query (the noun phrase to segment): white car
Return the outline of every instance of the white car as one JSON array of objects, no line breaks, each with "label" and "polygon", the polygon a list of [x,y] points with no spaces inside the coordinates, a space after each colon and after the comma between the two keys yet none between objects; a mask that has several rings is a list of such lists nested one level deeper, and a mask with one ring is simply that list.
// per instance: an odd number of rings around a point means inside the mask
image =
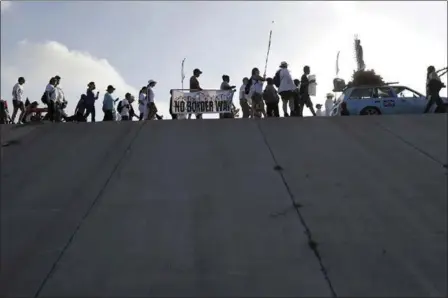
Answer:
[{"label": "white car", "polygon": [[[378,86],[352,87],[345,89],[335,103],[329,116],[350,115],[367,115],[410,114],[422,114],[426,107],[428,99],[420,93],[408,87],[400,85],[386,85],[384,86]],[[448,99],[442,96],[442,100],[445,104],[448,109]],[[429,112],[434,113],[436,109],[435,103],[431,108]]]}]

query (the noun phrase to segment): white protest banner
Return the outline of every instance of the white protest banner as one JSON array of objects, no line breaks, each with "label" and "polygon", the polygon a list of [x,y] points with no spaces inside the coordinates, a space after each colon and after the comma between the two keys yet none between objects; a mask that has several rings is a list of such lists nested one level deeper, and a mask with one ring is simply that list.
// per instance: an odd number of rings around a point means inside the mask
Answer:
[{"label": "white protest banner", "polygon": [[199,113],[203,114],[212,113],[232,113],[232,102],[234,91],[230,90],[204,90],[191,92],[187,90],[173,90],[172,97],[173,95],[172,108],[173,114],[182,114]]}]

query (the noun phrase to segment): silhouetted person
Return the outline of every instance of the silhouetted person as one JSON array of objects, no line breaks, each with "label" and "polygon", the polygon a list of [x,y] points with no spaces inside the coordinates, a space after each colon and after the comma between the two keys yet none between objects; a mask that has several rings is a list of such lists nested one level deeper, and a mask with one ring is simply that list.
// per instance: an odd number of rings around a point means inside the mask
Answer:
[{"label": "silhouetted person", "polygon": [[88,88],[86,92],[85,105],[86,112],[85,116],[86,120],[90,114],[91,116],[91,122],[95,122],[96,111],[95,108],[95,103],[99,96],[99,92],[97,92],[95,96],[94,91],[96,88],[95,82],[91,82],[88,84]]},{"label": "silhouetted person", "polygon": [[[203,90],[200,86],[198,79],[202,73],[202,71],[201,70],[196,68],[193,72],[193,76],[190,79],[190,83],[189,88],[191,92],[199,91]],[[196,115],[196,119],[202,119],[202,114],[198,113]],[[189,114],[187,119],[191,119],[191,114]]]},{"label": "silhouetted person", "polygon": [[279,117],[279,101],[280,99],[278,94],[277,91],[274,86],[274,82],[272,78],[268,78],[266,79],[267,85],[263,93],[263,98],[265,102],[266,106],[266,111],[267,117]]},{"label": "silhouetted person", "polygon": [[[230,83],[230,77],[227,75],[223,75],[222,78],[222,82],[220,88],[220,90],[232,90],[236,88],[236,86],[231,86]],[[234,118],[234,116],[233,112],[228,112],[230,113],[220,113],[219,116],[220,119],[230,118]],[[230,104],[229,102],[231,108],[233,104],[231,101]]]},{"label": "silhouetted person", "polygon": [[306,65],[303,69],[304,73],[301,78],[300,83],[300,87],[299,92],[301,99],[302,100],[304,104],[301,108],[300,114],[303,115],[303,111],[304,105],[308,107],[311,112],[313,116],[317,116],[314,110],[313,104],[310,97],[309,92],[309,84],[315,82],[314,80],[310,81],[308,80],[308,76],[310,73],[310,67]]},{"label": "silhouetted person", "polygon": [[14,86],[12,91],[12,95],[13,111],[11,119],[13,123],[14,123],[18,110],[22,111],[21,112],[19,116],[19,123],[22,118],[25,111],[23,100],[23,85],[25,84],[25,80],[23,77],[19,77],[17,82]]}]

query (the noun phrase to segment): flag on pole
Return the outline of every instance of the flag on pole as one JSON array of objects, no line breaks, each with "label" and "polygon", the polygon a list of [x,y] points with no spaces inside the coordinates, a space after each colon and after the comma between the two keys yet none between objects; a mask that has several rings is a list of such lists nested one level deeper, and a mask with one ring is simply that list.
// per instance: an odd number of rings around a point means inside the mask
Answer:
[{"label": "flag on pole", "polygon": [[340,69],[339,68],[339,57],[340,51],[338,51],[336,61],[336,75],[337,77]]},{"label": "flag on pole", "polygon": [[184,67],[184,63],[186,58],[185,57],[182,61],[181,68],[181,76],[182,90],[183,88],[183,83],[185,78]]}]

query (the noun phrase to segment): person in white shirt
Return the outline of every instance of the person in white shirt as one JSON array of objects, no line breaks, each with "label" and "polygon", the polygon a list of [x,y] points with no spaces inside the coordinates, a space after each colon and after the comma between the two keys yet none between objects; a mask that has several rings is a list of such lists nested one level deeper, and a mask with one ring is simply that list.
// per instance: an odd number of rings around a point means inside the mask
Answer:
[{"label": "person in white shirt", "polygon": [[25,111],[23,100],[23,85],[25,84],[25,80],[23,77],[19,77],[17,82],[14,86],[12,92],[13,113],[11,119],[13,124],[18,111],[19,110],[22,112],[19,116],[19,123]]},{"label": "person in white shirt", "polygon": [[130,102],[132,97],[130,93],[127,93],[126,92],[125,97],[121,102],[121,112],[120,110],[121,121],[127,121],[131,120],[130,117]]},{"label": "person in white shirt", "polygon": [[316,112],[316,116],[325,116],[324,110],[323,112],[322,109],[322,105],[320,104],[316,104],[316,110],[317,108]]},{"label": "person in white shirt", "polygon": [[296,114],[294,110],[294,92],[296,89],[296,87],[289,71],[287,68],[288,66],[287,62],[282,61],[280,65],[280,69],[278,70],[278,74],[280,79],[280,83],[278,88],[278,92],[282,99],[284,116],[288,118],[288,104],[290,109],[290,115],[292,116]]},{"label": "person in white shirt", "polygon": [[333,104],[333,99],[334,95],[331,93],[327,93],[326,97],[325,106],[325,114],[326,116],[330,116],[330,114],[333,108],[334,102]]},{"label": "person in white shirt", "polygon": [[143,86],[140,91],[139,94],[139,98],[138,102],[139,106],[139,113],[140,113],[139,117],[139,121],[141,121],[147,118],[148,114],[147,115],[148,110],[147,93],[147,87],[145,86]]},{"label": "person in white shirt", "polygon": [[147,91],[147,105],[148,109],[147,116],[146,120],[153,120],[155,116],[158,120],[161,120],[163,117],[157,114],[158,111],[154,100],[155,95],[153,89],[157,83],[157,82],[153,80],[149,80],[148,82]]},{"label": "person in white shirt", "polygon": [[55,111],[55,103],[54,101],[56,98],[55,86],[57,85],[57,79],[54,77],[52,77],[47,85],[45,89],[45,91],[42,97],[42,102],[47,105],[47,114],[45,118],[47,118],[52,122],[54,121]]},{"label": "person in white shirt", "polygon": [[249,118],[250,114],[250,108],[249,103],[248,96],[245,92],[246,86],[248,84],[249,80],[247,77],[244,77],[242,81],[243,83],[241,87],[240,86],[239,95],[240,105],[243,113],[242,118]]},{"label": "person in white shirt", "polygon": [[250,80],[250,87],[249,96],[252,100],[251,115],[252,118],[256,117],[261,118],[261,113],[266,119],[266,114],[262,95],[263,93],[263,85],[266,77],[260,77],[260,72],[258,68],[252,68],[252,74]]}]

